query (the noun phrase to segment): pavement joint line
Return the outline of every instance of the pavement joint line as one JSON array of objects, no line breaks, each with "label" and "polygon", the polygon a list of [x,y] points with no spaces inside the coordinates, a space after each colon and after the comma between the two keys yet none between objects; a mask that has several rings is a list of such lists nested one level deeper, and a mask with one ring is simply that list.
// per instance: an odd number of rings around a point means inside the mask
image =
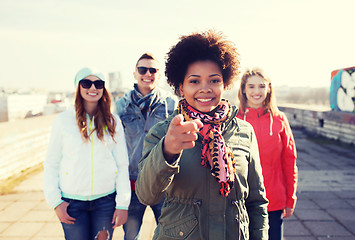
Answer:
[{"label": "pavement joint line", "polygon": [[340,226],[344,227],[344,229],[346,229],[351,235],[355,237],[355,235],[352,231],[351,229],[350,229],[339,220],[338,220],[336,216],[335,216],[329,212],[328,213],[327,209],[324,209],[324,211],[326,211],[330,216],[334,218],[334,221],[338,223]]},{"label": "pavement joint line", "polygon": [[[299,186],[297,192],[299,203],[303,200],[299,208],[296,207],[294,216],[285,220],[286,225],[291,223],[290,227],[295,224],[297,228],[285,233],[285,239],[309,240],[333,238],[336,239],[355,239],[355,230],[351,224],[355,220],[350,211],[355,211],[355,186],[345,186],[344,183],[348,185],[355,179],[355,161],[353,157],[349,160],[349,156],[354,156],[355,152],[351,149],[345,149],[336,153],[326,149],[328,145],[323,145],[312,142],[304,138],[302,131],[296,130],[294,135],[298,152],[299,152],[298,162],[299,172]],[[45,203],[41,185],[42,176],[39,174],[31,177],[20,185],[23,187],[15,187],[13,192],[7,196],[0,196],[0,203],[4,198],[6,201],[2,206],[0,213],[10,207],[14,204],[24,202],[28,209],[24,209],[23,220],[14,217],[12,221],[4,219],[0,221],[1,228],[0,233],[0,237],[6,230],[10,230],[16,229],[16,223],[25,223],[25,226],[30,226],[31,223],[38,224],[33,226],[40,229],[32,229],[31,236],[21,237],[15,238],[18,240],[31,239],[29,240],[45,239],[49,239],[45,234],[49,231],[53,231],[53,237],[51,234],[50,238],[62,239],[62,230],[59,222],[54,214],[54,218],[45,216],[45,212],[51,211]],[[145,234],[154,234],[155,222],[152,212],[149,212],[149,216],[148,220],[143,220],[144,223],[142,227],[146,227]],[[317,149],[325,148],[323,156],[321,153],[312,154],[312,150],[308,150],[310,146],[316,146]],[[118,229],[114,234],[114,239],[123,239],[122,229]],[[29,214],[43,211],[43,216],[38,214],[38,219],[32,221]],[[335,166],[330,159],[336,158],[338,162]],[[308,211],[312,211],[319,215],[312,217]],[[315,219],[306,219],[309,218],[319,218],[319,220]],[[40,234],[44,229],[46,233]],[[12,237],[6,240],[16,239]],[[341,154],[338,158],[334,156]],[[43,226],[39,226],[42,222]],[[57,231],[50,230],[52,228]]]}]

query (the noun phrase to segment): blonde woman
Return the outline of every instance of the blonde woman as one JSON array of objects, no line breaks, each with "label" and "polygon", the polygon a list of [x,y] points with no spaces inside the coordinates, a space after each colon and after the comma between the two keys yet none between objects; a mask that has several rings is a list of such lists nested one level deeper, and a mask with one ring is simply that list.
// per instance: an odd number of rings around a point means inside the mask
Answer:
[{"label": "blonde woman", "polygon": [[294,211],[297,199],[296,195],[298,172],[296,164],[296,147],[292,132],[286,116],[283,112],[279,111],[275,102],[274,91],[271,82],[262,69],[258,68],[254,68],[246,71],[242,77],[238,96],[239,98],[239,111],[237,117],[250,123],[254,128],[258,143],[261,163],[266,191],[266,195],[269,201],[268,209],[269,221],[269,240],[281,240],[283,233],[283,218],[291,217]]}]

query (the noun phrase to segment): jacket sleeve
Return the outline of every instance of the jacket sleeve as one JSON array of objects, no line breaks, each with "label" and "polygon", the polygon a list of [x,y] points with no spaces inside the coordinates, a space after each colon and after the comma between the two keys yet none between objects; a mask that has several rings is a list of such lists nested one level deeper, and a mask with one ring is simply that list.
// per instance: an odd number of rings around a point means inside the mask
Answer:
[{"label": "jacket sleeve", "polygon": [[53,123],[49,141],[47,152],[45,160],[43,164],[44,168],[44,174],[43,178],[44,182],[44,192],[45,198],[47,202],[54,210],[57,206],[64,201],[61,198],[61,192],[59,184],[59,176],[60,164],[62,157],[62,141],[63,141],[61,132],[61,121],[58,114]]},{"label": "jacket sleeve", "polygon": [[115,102],[115,107],[114,109],[116,110],[112,111],[119,116],[121,116],[122,112],[123,114],[124,109],[125,101],[124,97],[122,97],[116,101]]},{"label": "jacket sleeve", "polygon": [[286,182],[286,195],[287,193],[286,207],[295,208],[296,203],[297,199],[296,195],[298,178],[298,169],[296,165],[296,161],[297,157],[295,141],[286,115],[282,113],[281,115],[281,119],[283,127],[281,134],[282,144],[283,144],[282,155],[282,167]]},{"label": "jacket sleeve", "polygon": [[145,139],[142,157],[139,163],[139,173],[136,182],[136,193],[140,202],[146,205],[154,205],[162,201],[164,196],[164,192],[169,186],[173,180],[175,174],[179,173],[179,167],[178,165],[180,158],[177,158],[174,163],[169,164],[165,159],[163,155],[163,142],[170,122],[166,121],[157,124],[150,130]]},{"label": "jacket sleeve", "polygon": [[169,111],[173,112],[177,107],[178,103],[178,101],[177,97],[173,96],[172,96],[167,99],[169,107]]},{"label": "jacket sleeve", "polygon": [[119,118],[116,116],[115,120],[116,120],[116,129],[115,140],[116,142],[113,154],[117,166],[118,172],[116,176],[116,193],[117,191],[116,200],[116,209],[121,209],[128,210],[129,202],[130,204],[131,193],[129,177],[129,172],[128,168],[129,164],[127,147],[123,128],[122,124]]},{"label": "jacket sleeve", "polygon": [[268,216],[267,209],[268,201],[266,197],[266,194],[263,181],[262,170],[260,162],[258,147],[256,136],[251,126],[250,128],[251,132],[250,153],[250,160],[249,164],[248,175],[249,195],[246,201],[246,206],[248,213],[250,222],[249,227],[250,235],[250,239],[264,240],[268,239]]}]

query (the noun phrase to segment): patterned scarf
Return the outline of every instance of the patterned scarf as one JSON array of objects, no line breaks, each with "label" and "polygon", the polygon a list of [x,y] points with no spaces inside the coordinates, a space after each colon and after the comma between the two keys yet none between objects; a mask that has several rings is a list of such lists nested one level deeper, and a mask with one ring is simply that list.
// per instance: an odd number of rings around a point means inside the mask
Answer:
[{"label": "patterned scarf", "polygon": [[230,117],[231,113],[230,108],[230,103],[226,100],[222,100],[215,110],[213,116],[202,113],[190,106],[185,99],[179,101],[178,112],[184,116],[185,122],[194,119],[200,119],[204,125],[202,129],[200,129],[200,133],[203,137],[202,146],[201,165],[210,168],[211,173],[221,185],[220,194],[225,197],[229,194],[234,182],[235,164],[234,156],[230,149],[226,145],[222,133],[221,124]]},{"label": "patterned scarf", "polygon": [[150,93],[145,96],[144,96],[139,92],[137,84],[134,84],[134,89],[132,93],[132,100],[136,106],[137,105],[139,107],[145,119],[147,118],[148,113],[154,109],[157,105],[159,101],[158,94],[157,96],[157,92],[155,89]]}]

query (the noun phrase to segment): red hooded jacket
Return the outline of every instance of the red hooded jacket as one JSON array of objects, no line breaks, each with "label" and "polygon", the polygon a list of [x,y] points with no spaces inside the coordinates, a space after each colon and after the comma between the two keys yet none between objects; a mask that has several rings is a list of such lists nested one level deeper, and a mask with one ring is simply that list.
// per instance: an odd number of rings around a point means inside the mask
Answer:
[{"label": "red hooded jacket", "polygon": [[297,158],[295,142],[289,123],[285,114],[280,111],[273,117],[270,112],[265,112],[265,108],[260,108],[256,109],[248,108],[243,112],[239,111],[237,117],[248,122],[253,126],[258,142],[260,159],[266,192],[266,196],[269,200],[268,211],[274,211],[286,209],[284,207],[294,208],[297,200],[296,193],[298,177],[298,169],[296,165],[296,158]]}]

